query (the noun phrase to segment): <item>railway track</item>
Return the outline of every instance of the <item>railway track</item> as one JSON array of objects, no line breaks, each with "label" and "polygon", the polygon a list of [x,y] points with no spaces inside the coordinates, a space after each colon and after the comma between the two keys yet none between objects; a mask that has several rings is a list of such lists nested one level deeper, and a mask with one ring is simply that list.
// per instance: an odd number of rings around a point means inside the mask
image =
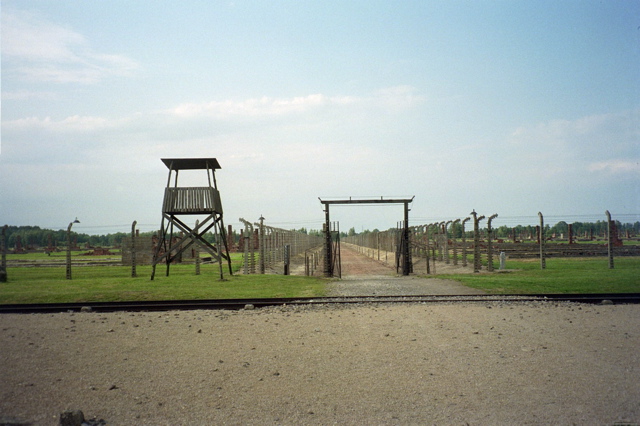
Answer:
[{"label": "railway track", "polygon": [[95,312],[142,311],[196,310],[194,309],[228,310],[250,309],[271,306],[298,305],[324,305],[410,303],[470,303],[505,302],[518,303],[535,301],[540,302],[567,302],[601,304],[635,304],[640,303],[640,293],[625,293],[621,294],[550,294],[508,295],[445,295],[401,296],[359,296],[335,297],[248,299],[194,300],[150,301],[112,302],[51,303],[47,304],[0,304],[0,314],[17,313],[21,314],[32,313],[49,313],[89,311]]}]

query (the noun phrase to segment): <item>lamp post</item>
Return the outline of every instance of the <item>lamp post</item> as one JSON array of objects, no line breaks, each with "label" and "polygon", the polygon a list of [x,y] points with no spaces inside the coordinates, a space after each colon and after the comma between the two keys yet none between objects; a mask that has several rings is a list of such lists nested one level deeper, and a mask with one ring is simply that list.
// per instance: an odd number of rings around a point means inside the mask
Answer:
[{"label": "lamp post", "polygon": [[71,229],[73,224],[76,223],[80,223],[80,221],[76,218],[73,222],[69,223],[67,230],[67,242],[66,265],[66,279],[70,280],[72,279],[71,270]]}]

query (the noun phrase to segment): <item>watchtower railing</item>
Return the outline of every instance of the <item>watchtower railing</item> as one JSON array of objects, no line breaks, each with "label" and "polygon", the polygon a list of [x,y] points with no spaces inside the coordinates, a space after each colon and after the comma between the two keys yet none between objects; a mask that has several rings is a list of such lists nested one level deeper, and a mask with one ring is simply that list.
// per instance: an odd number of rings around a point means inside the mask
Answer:
[{"label": "watchtower railing", "polygon": [[219,191],[212,187],[167,187],[165,190],[163,205],[163,213],[170,214],[205,214],[218,213],[222,214],[222,206]]}]

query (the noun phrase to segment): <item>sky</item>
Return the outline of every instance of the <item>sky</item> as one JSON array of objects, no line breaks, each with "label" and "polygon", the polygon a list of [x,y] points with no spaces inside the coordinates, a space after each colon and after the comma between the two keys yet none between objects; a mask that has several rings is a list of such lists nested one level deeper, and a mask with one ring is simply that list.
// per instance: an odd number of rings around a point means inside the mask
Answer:
[{"label": "sky", "polygon": [[[134,219],[142,231],[158,230],[168,171],[160,158],[216,157],[222,168],[215,173],[224,208],[224,223],[240,229],[239,217],[255,223],[261,215],[272,227],[320,229],[325,216],[319,199],[364,198],[414,198],[410,206],[410,225],[467,217],[472,210],[487,216],[497,213],[493,226],[535,223],[541,211],[550,223],[605,220],[605,209],[622,222],[640,221],[640,1],[371,1],[214,1],[161,1],[1,0],[1,68],[0,223],[62,229],[77,217],[73,230],[91,234],[128,232]],[[342,229],[394,229],[403,218],[403,205],[331,206],[331,217]],[[205,172],[180,173],[180,186],[207,185]]]}]

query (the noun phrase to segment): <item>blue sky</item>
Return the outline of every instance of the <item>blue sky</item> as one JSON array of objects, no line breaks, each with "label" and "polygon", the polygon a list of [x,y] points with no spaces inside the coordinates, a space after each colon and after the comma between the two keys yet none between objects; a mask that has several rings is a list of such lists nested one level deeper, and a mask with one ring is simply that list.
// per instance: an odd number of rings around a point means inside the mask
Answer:
[{"label": "blue sky", "polygon": [[[159,227],[162,197],[167,171],[159,158],[216,156],[223,168],[216,174],[225,210],[225,222],[239,228],[239,216],[254,222],[262,214],[273,226],[319,228],[324,217],[318,197],[416,196],[410,210],[413,224],[466,217],[472,209],[487,215],[498,213],[494,226],[537,220],[538,211],[558,220],[603,220],[606,209],[622,221],[640,221],[640,3],[636,1],[398,1],[223,1],[2,1],[2,142],[0,156],[0,222],[61,229],[77,216],[82,223],[73,228],[86,233],[126,232],[134,219],[147,231]],[[388,229],[402,219],[402,206],[379,207],[335,207],[331,219],[340,222],[341,229]],[[206,176],[185,175],[183,185],[201,185]]]}]

